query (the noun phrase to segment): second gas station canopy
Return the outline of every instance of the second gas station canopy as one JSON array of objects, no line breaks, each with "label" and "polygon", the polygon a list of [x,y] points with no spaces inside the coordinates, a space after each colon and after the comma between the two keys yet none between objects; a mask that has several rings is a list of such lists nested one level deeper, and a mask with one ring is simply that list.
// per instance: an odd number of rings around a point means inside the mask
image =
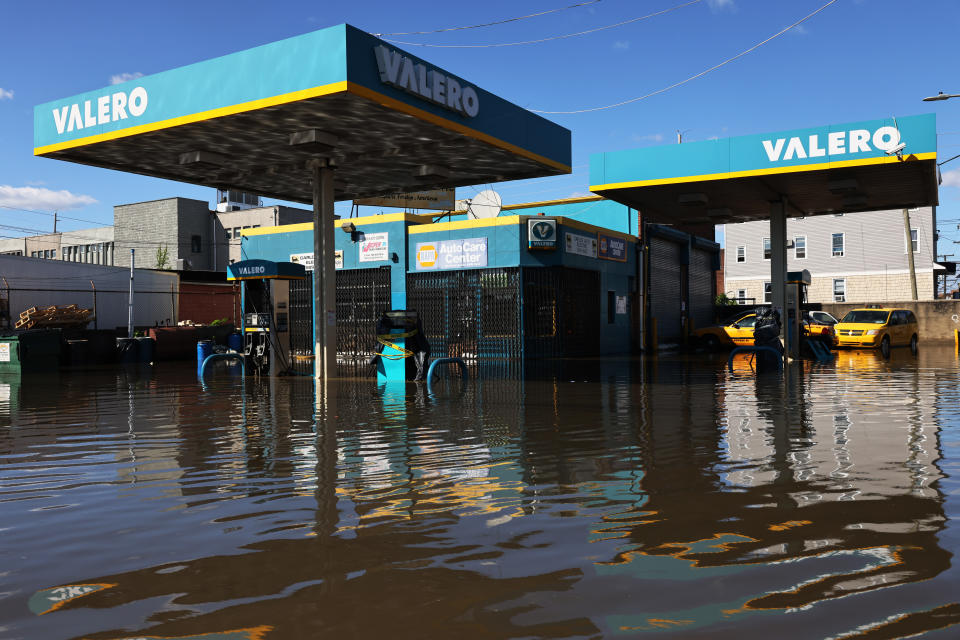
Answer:
[{"label": "second gas station canopy", "polygon": [[603,153],[592,156],[590,169],[591,191],[640,210],[648,221],[667,223],[729,223],[770,218],[770,202],[786,199],[786,216],[802,216],[937,205],[936,118],[928,114],[672,145]]},{"label": "second gas station canopy", "polygon": [[312,202],[312,185],[306,168],[313,158],[323,157],[336,167],[334,189],[337,200],[570,173],[571,132],[349,25],[341,25],[37,106],[34,113],[35,155],[219,188],[231,188],[285,200]]}]

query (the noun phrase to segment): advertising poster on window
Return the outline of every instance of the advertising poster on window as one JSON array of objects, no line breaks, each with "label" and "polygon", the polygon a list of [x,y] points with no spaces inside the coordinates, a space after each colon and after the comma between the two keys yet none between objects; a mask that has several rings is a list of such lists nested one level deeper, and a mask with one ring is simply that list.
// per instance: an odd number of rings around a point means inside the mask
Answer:
[{"label": "advertising poster on window", "polygon": [[593,258],[597,258],[597,240],[596,236],[586,236],[567,232],[565,235],[565,249],[567,253],[589,257]]},{"label": "advertising poster on window", "polygon": [[599,258],[613,261],[626,262],[627,258],[627,240],[622,238],[601,234],[598,235],[599,245]]},{"label": "advertising poster on window", "polygon": [[370,262],[385,261],[389,260],[388,232],[382,232],[380,233],[374,233],[364,234],[363,238],[359,243],[359,262]]}]

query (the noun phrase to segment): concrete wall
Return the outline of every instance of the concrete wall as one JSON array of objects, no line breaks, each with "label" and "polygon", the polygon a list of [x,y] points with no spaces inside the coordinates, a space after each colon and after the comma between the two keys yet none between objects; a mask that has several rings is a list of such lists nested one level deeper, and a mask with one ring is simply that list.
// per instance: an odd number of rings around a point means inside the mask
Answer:
[{"label": "concrete wall", "polygon": [[[207,202],[183,198],[171,198],[146,202],[114,206],[115,265],[129,267],[130,249],[135,249],[135,268],[157,268],[157,249],[164,246],[169,252],[168,268],[176,268],[178,259],[189,260],[190,269],[197,270],[215,269],[212,260],[212,242],[214,237],[211,213]],[[200,252],[193,252],[192,239],[194,235],[200,236]]]},{"label": "concrete wall", "polygon": [[[241,260],[241,238],[239,232],[244,229],[257,228],[312,222],[312,210],[283,206],[269,206],[225,212],[220,212],[216,214],[221,229],[218,235],[218,253],[222,250],[227,256],[229,263]],[[225,261],[224,267],[217,270],[225,270]]]},{"label": "concrete wall", "polygon": [[[917,317],[919,325],[919,337],[921,341],[927,341],[954,340],[954,331],[960,328],[960,300],[926,300],[922,301],[892,302],[873,301],[869,304],[912,310]],[[863,307],[863,304],[843,303],[822,304],[822,309],[841,319],[850,310]]]}]

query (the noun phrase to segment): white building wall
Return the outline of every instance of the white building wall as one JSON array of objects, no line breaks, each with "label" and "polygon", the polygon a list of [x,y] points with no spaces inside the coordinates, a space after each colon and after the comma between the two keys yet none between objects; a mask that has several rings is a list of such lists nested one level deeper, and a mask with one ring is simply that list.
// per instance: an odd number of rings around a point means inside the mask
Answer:
[{"label": "white building wall", "polygon": [[[847,302],[910,300],[911,296],[906,234],[901,210],[881,211],[787,219],[787,241],[793,245],[788,251],[788,271],[810,270],[813,285],[807,290],[810,302],[833,302],[834,279],[845,280]],[[740,289],[761,304],[764,300],[763,284],[770,281],[770,260],[763,258],[764,239],[769,237],[769,224],[765,221],[725,225],[725,285],[728,295],[736,296]],[[919,299],[933,299],[933,274],[936,246],[935,208],[924,207],[910,210],[911,228],[916,230],[917,239],[914,257]],[[833,256],[833,233],[843,233],[843,256]],[[797,238],[805,238],[805,256],[798,257]],[[736,261],[742,247],[745,254],[744,262]]]},{"label": "white building wall", "polygon": [[[91,264],[79,264],[63,261],[0,255],[0,295],[9,295],[11,324],[15,324],[21,312],[31,307],[76,304],[82,308],[94,308],[94,286],[96,289],[96,320],[86,328],[113,329],[127,326],[128,304],[129,269]],[[136,326],[176,325],[176,304],[179,288],[178,274],[137,269],[135,273],[134,322]]]}]

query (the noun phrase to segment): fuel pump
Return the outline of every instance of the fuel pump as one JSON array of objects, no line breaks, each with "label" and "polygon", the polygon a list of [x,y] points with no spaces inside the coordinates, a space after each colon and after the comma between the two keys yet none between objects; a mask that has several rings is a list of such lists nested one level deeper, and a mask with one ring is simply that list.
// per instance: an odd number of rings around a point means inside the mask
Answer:
[{"label": "fuel pump", "polygon": [[784,329],[784,333],[787,352],[791,358],[796,359],[800,357],[800,346],[802,334],[802,305],[806,299],[806,289],[811,283],[811,273],[807,270],[787,272]]}]

